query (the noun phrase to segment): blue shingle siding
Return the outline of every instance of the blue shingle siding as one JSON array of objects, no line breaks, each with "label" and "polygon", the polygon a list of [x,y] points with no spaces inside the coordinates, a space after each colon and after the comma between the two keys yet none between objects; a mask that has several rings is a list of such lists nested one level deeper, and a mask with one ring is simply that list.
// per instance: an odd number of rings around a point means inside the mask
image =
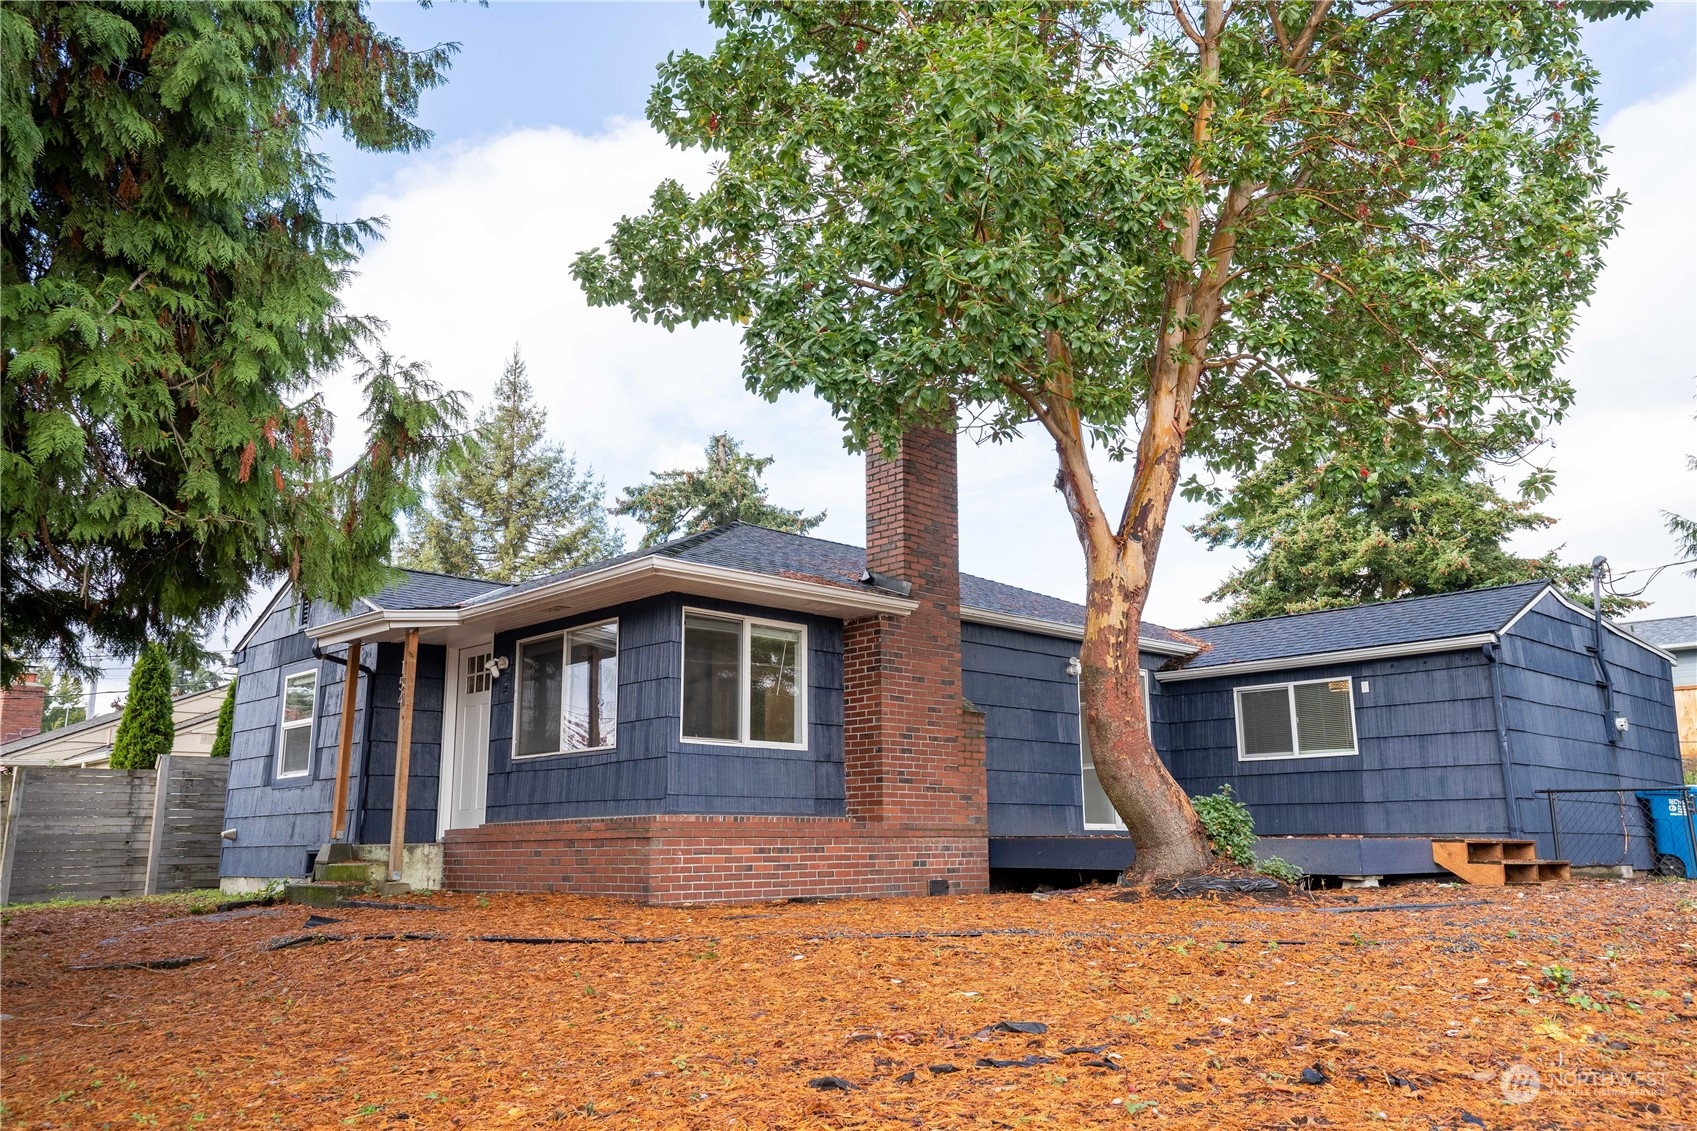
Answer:
[{"label": "blue shingle siding", "polygon": [[[962,676],[964,696],[984,712],[989,830],[992,837],[1085,835],[1082,819],[1081,766],[1077,679],[1066,672],[1069,661],[1078,654],[1077,641],[970,623],[962,626]],[[1165,743],[1161,689],[1151,685],[1153,731],[1158,749]],[[1146,670],[1159,665],[1164,658],[1146,653],[1139,661]]]},{"label": "blue shingle siding", "polygon": [[[298,630],[295,607],[284,603],[274,610],[251,637],[239,663],[225,827],[237,829],[237,840],[221,844],[220,875],[250,877],[296,877],[305,873],[307,856],[327,838],[342,678],[340,666],[313,659],[313,642]],[[311,770],[304,778],[276,779],[283,676],[305,670],[318,672]]]},{"label": "blue shingle siding", "polygon": [[[1617,744],[1609,743],[1603,693],[1589,649],[1595,640],[1591,619],[1549,595],[1518,621],[1502,639],[1504,700],[1523,825],[1550,852],[1547,801],[1534,795],[1538,789],[1632,789],[1669,787],[1681,781],[1668,661],[1629,640],[1605,630],[1603,647],[1614,689],[1615,710],[1629,720],[1630,728]],[[1587,849],[1564,832],[1563,853],[1584,853]]]},{"label": "blue shingle siding", "polygon": [[[515,661],[517,640],[617,617],[620,632],[618,730],[615,750],[529,759],[511,758],[514,678],[502,677],[491,696],[488,822],[673,812],[841,815],[844,811],[842,736],[842,622],[769,608],[691,597],[665,596],[500,634],[495,638],[496,653]],[[806,749],[685,743],[680,735],[682,617],[685,606],[804,625],[808,641],[808,743]]]},{"label": "blue shingle siding", "polygon": [[[1261,835],[1501,833],[1507,822],[1489,678],[1482,652],[1469,651],[1168,683],[1162,687],[1161,716],[1166,721],[1165,755],[1178,781],[1193,795],[1211,793],[1227,782],[1252,811]],[[1286,682],[1349,678],[1355,711],[1357,755],[1238,761],[1234,689]]]},{"label": "blue shingle siding", "polygon": [[[372,716],[368,745],[360,759],[364,772],[358,799],[361,810],[357,841],[370,844],[389,844],[392,820],[404,646],[395,642],[378,644],[374,678],[370,679]],[[443,645],[419,644],[413,722],[407,786],[407,818],[405,836],[406,843],[426,843],[436,841],[440,778],[445,652]]]}]

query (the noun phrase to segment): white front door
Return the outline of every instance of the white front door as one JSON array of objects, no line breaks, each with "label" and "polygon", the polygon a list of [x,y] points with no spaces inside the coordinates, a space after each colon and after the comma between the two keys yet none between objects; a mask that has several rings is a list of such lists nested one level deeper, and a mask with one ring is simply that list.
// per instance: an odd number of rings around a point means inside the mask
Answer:
[{"label": "white front door", "polygon": [[477,827],[485,821],[490,704],[493,673],[487,668],[492,655],[492,645],[483,644],[457,650],[455,666],[456,680],[451,699],[452,718],[451,745],[446,786],[446,828]]}]

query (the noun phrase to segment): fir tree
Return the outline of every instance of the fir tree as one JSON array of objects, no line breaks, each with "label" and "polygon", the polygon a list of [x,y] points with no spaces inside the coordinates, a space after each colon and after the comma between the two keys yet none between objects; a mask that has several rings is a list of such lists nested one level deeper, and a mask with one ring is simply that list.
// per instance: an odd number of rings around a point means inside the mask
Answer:
[{"label": "fir tree", "polygon": [[536,403],[525,365],[516,347],[495,388],[493,404],[479,414],[467,450],[435,478],[428,507],[398,555],[398,563],[420,569],[504,581],[520,581],[564,570],[622,552],[624,542],[607,520],[604,484],[559,446],[545,441],[547,412]]},{"label": "fir tree", "polygon": [[[1273,616],[1540,579],[1553,581],[1589,605],[1589,566],[1563,563],[1553,550],[1539,557],[1518,556],[1503,545],[1514,534],[1550,527],[1554,520],[1538,511],[1531,500],[1505,498],[1478,469],[1433,457],[1413,470],[1338,474],[1332,467],[1297,467],[1293,458],[1274,459],[1244,480],[1190,532],[1213,548],[1229,546],[1251,552],[1250,564],[1232,573],[1207,599],[1230,602],[1221,622]],[[1608,597],[1604,607],[1612,612],[1626,611],[1639,603]]]},{"label": "fir tree", "polygon": [[[456,424],[456,404],[414,367],[377,354],[362,367],[357,351],[375,325],[340,309],[338,294],[374,224],[330,222],[322,213],[331,173],[313,145],[320,129],[336,129],[364,150],[410,151],[429,139],[414,123],[419,93],[442,81],[453,45],[412,52],[371,25],[363,3],[288,2],[0,4],[0,469],[4,479],[0,596],[6,608],[0,680],[18,670],[19,657],[52,655],[60,669],[80,669],[85,644],[131,654],[148,640],[192,639],[275,574],[289,572],[304,593],[342,605],[385,584],[395,518]],[[329,418],[314,388],[321,375],[347,366],[365,388],[367,434],[356,465],[332,475]]]},{"label": "fir tree", "polygon": [[803,535],[826,519],[826,511],[810,516],[801,511],[782,508],[769,503],[761,477],[775,459],[746,454],[732,437],[722,432],[711,437],[705,449],[706,467],[653,472],[648,483],[625,488],[612,513],[635,518],[647,528],[641,544],[645,549],[676,536],[694,534],[737,521]]},{"label": "fir tree", "polygon": [[174,742],[174,722],[171,689],[171,663],[163,646],[153,642],[144,648],[131,671],[128,692],[114,742],[109,764],[113,769],[153,769],[159,758],[170,753]]},{"label": "fir tree", "polygon": [[48,669],[37,669],[38,679],[47,690],[42,721],[42,731],[46,732],[85,721],[87,715],[84,686],[80,678],[71,673],[56,673]]},{"label": "fir tree", "polygon": [[229,758],[233,733],[233,723],[237,686],[237,680],[231,680],[220,708],[214,739],[209,756],[215,758]]}]

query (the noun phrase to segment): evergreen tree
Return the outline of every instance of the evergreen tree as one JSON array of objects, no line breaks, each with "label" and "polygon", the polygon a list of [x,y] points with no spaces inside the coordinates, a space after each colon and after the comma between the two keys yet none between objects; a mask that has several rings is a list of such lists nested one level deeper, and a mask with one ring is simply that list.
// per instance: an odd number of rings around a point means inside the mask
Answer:
[{"label": "evergreen tree", "polygon": [[395,517],[456,423],[457,404],[414,367],[378,354],[363,369],[367,431],[361,459],[337,476],[329,464],[331,420],[313,389],[322,374],[353,364],[376,324],[342,311],[338,295],[374,223],[326,220],[330,168],[313,146],[320,130],[336,129],[364,150],[408,151],[429,140],[414,123],[419,93],[443,80],[452,45],[415,53],[371,25],[363,2],[208,2],[179,4],[38,2],[0,4],[0,476],[4,476],[0,595],[6,609],[0,679],[9,679],[23,656],[53,655],[62,670],[81,669],[85,644],[131,654],[148,640],[190,639],[279,572],[291,573],[302,591],[340,606],[385,584]]},{"label": "evergreen tree", "polygon": [[171,663],[164,647],[156,642],[144,647],[131,672],[128,692],[114,742],[109,765],[115,769],[150,769],[156,766],[159,758],[170,753],[174,742],[174,722],[171,688]]},{"label": "evergreen tree", "polygon": [[220,709],[214,739],[209,757],[218,758],[226,758],[230,756],[233,731],[233,723],[237,686],[237,680],[231,680]]},{"label": "evergreen tree", "polygon": [[208,690],[222,684],[226,677],[223,663],[197,647],[171,655],[171,661],[173,694],[179,696]]},{"label": "evergreen tree", "polygon": [[761,477],[774,461],[774,457],[756,457],[743,452],[738,442],[724,432],[711,437],[706,446],[706,466],[700,469],[653,472],[649,483],[625,488],[612,513],[635,518],[647,528],[641,543],[645,549],[676,536],[693,534],[738,521],[802,535],[824,522],[826,511],[808,517],[803,511],[777,507],[768,501]]},{"label": "evergreen tree", "polygon": [[45,668],[37,670],[39,680],[47,690],[42,721],[42,731],[46,732],[85,721],[87,715],[84,686],[80,678],[70,673],[57,673]]},{"label": "evergreen tree", "polygon": [[[1513,534],[1550,527],[1554,520],[1536,510],[1533,501],[1507,499],[1479,471],[1435,457],[1411,470],[1332,475],[1327,467],[1298,467],[1291,458],[1276,458],[1245,479],[1190,532],[1213,548],[1229,546],[1251,552],[1251,564],[1233,572],[1207,599],[1230,602],[1221,622],[1273,616],[1540,579],[1553,581],[1589,605],[1589,566],[1563,563],[1554,550],[1539,557],[1516,556],[1503,545]],[[1624,612],[1640,603],[1607,597],[1606,610]]]},{"label": "evergreen tree", "polygon": [[495,387],[493,404],[478,414],[471,442],[463,453],[438,475],[416,527],[397,555],[398,564],[434,571],[504,581],[519,581],[565,570],[622,552],[622,538],[607,520],[604,484],[558,445],[545,442],[547,411],[537,404],[517,347]]}]

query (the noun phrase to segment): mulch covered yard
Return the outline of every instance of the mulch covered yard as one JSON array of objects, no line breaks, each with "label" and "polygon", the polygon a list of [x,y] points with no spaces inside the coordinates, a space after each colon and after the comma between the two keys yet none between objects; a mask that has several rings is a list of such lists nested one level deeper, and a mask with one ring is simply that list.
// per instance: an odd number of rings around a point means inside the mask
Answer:
[{"label": "mulch covered yard", "polygon": [[[1271,900],[1116,901],[1109,887],[1054,894],[663,909],[572,896],[438,895],[416,901],[443,910],[336,909],[308,928],[309,909],[285,907],[197,917],[158,903],[10,910],[3,932],[3,1096],[6,1127],[461,1127],[562,1125],[642,1128],[1148,1126],[1185,1128],[1697,1126],[1697,884],[1580,882],[1535,890],[1422,885]],[[204,957],[204,961],[150,969],[150,961]]]}]

